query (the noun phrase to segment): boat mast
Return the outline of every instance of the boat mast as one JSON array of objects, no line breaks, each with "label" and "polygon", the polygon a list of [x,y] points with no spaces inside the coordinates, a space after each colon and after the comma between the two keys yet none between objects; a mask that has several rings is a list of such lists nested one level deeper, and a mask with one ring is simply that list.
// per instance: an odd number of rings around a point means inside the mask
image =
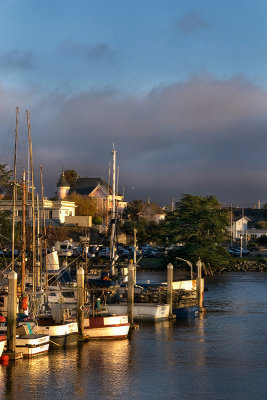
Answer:
[{"label": "boat mast", "polygon": [[37,266],[38,266],[37,268],[36,279],[38,288],[39,287],[41,287],[41,274],[42,256],[42,252],[40,236],[40,217],[39,200],[39,196],[37,192],[37,195],[37,237],[37,261],[38,259]]},{"label": "boat mast", "polygon": [[106,233],[106,237],[108,233],[108,223],[109,217],[108,219],[109,211],[109,205],[110,201],[109,203],[110,187],[110,163],[109,161],[108,177],[108,190],[106,206],[106,228],[107,226]]},{"label": "boat mast", "polygon": [[115,270],[115,225],[116,213],[115,215],[116,209],[115,205],[116,185],[116,152],[114,144],[113,145],[113,149],[112,153],[113,157],[113,176],[112,187],[112,227],[110,243],[111,249],[111,255],[110,253],[111,261],[111,274],[113,277]]},{"label": "boat mast", "polygon": [[42,207],[43,219],[43,228],[44,236],[45,254],[45,260],[46,278],[46,290],[48,287],[48,274],[46,266],[47,258],[47,241],[46,222],[44,205],[44,193],[43,180],[42,167],[40,164],[39,169],[40,167],[40,172],[41,190]]},{"label": "boat mast", "polygon": [[31,176],[31,186],[32,192],[31,190],[32,198],[32,258],[33,256],[32,263],[32,272],[33,280],[32,278],[33,289],[33,293],[35,293],[36,281],[35,271],[36,267],[36,242],[35,244],[36,239],[35,230],[36,230],[35,221],[35,208],[34,187],[34,181],[33,164],[32,149],[32,145],[30,129],[29,114],[27,109],[26,111],[27,117],[28,133],[28,137],[30,156]]},{"label": "boat mast", "polygon": [[16,120],[15,139],[14,158],[14,171],[13,190],[13,207],[12,226],[12,271],[14,271],[14,255],[15,237],[15,222],[16,202],[16,168],[17,148],[18,128],[18,124],[19,110],[17,106],[16,108]]},{"label": "boat mast", "polygon": [[26,185],[25,174],[25,170],[23,170],[23,174],[22,187],[23,191],[22,206],[22,248],[21,269],[21,290],[22,298],[24,297],[25,289],[25,273],[26,267],[25,269],[25,264],[26,240]]}]

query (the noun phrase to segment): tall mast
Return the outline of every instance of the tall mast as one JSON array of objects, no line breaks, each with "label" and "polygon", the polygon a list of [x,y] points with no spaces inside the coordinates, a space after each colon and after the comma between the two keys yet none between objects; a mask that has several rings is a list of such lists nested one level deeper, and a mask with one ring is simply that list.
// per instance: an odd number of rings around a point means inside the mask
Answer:
[{"label": "tall mast", "polygon": [[116,152],[114,144],[113,145],[113,149],[112,153],[113,157],[113,170],[112,193],[112,221],[111,242],[111,255],[110,253],[111,261],[111,275],[114,275],[115,261],[115,223],[116,213],[115,215],[116,210],[115,206],[116,184]]},{"label": "tall mast", "polygon": [[107,225],[106,236],[107,236],[108,231],[108,227],[109,223],[108,225],[109,217],[108,219],[109,209],[109,205],[110,201],[109,203],[110,187],[110,162],[109,162],[108,179],[108,190],[106,206],[106,227]]},{"label": "tall mast", "polygon": [[48,287],[48,274],[46,266],[47,256],[47,239],[46,226],[46,222],[44,204],[44,195],[43,178],[42,171],[42,167],[40,164],[39,169],[40,167],[40,172],[41,190],[42,207],[43,219],[43,228],[44,236],[45,254],[45,260],[46,278],[46,290]]},{"label": "tall mast", "polygon": [[38,262],[37,265],[38,265],[36,273],[36,283],[39,288],[41,285],[41,253],[40,232],[40,219],[39,200],[39,196],[37,192],[37,200],[36,198],[37,204],[36,203],[37,207],[37,258]]},{"label": "tall mast", "polygon": [[13,191],[13,207],[12,226],[12,271],[14,271],[14,255],[15,237],[15,222],[16,202],[16,166],[17,150],[17,146],[18,128],[18,124],[19,110],[17,106],[16,109],[16,120],[15,139],[14,158],[14,172]]},{"label": "tall mast", "polygon": [[36,266],[36,242],[35,244],[36,239],[35,230],[36,230],[35,221],[35,209],[34,188],[34,181],[33,164],[32,149],[32,145],[30,129],[29,115],[28,110],[26,111],[27,117],[28,133],[28,137],[30,156],[31,176],[31,186],[32,192],[31,190],[32,196],[32,255],[33,257],[32,264],[33,282],[32,280],[33,286],[33,292],[35,292],[36,280],[36,276],[35,272]]},{"label": "tall mast", "polygon": [[25,266],[25,262],[26,242],[26,187],[25,170],[23,170],[23,176],[22,187],[23,191],[22,206],[22,248],[21,269],[21,288],[22,298],[23,298],[25,291],[25,270],[26,270]]}]

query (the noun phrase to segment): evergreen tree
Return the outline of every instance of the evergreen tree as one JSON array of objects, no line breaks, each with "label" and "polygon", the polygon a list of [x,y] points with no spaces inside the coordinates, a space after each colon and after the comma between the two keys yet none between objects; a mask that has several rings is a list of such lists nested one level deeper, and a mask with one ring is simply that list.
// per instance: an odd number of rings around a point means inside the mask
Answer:
[{"label": "evergreen tree", "polygon": [[177,210],[168,214],[165,220],[160,225],[159,238],[165,243],[174,244],[181,241],[184,245],[182,252],[183,257],[195,262],[200,256],[202,260],[215,266],[227,261],[227,253],[222,245],[228,238],[228,225],[227,210],[223,209],[214,196],[195,196],[188,194],[184,194],[178,204]]}]

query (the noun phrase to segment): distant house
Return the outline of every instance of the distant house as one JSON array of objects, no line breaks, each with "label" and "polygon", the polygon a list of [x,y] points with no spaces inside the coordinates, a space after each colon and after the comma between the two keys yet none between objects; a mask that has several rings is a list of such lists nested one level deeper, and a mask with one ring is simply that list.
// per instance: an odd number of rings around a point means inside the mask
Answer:
[{"label": "distant house", "polygon": [[237,208],[233,210],[232,216],[233,220],[232,229],[233,239],[240,239],[241,236],[245,236],[248,240],[251,238],[257,238],[261,236],[267,236],[267,229],[258,229],[257,224],[260,222],[267,222],[267,209],[256,209],[248,208],[240,209],[242,208]]},{"label": "distant house", "polygon": [[[66,217],[71,217],[75,216],[75,203],[70,201],[66,201],[58,200],[59,201],[48,200],[46,197],[44,200],[44,212],[47,225],[55,225],[64,224]],[[13,207],[13,201],[11,200],[2,199],[0,202],[0,211],[4,211],[12,215]],[[20,222],[22,219],[22,201],[16,199],[15,210],[15,218],[16,222]],[[28,223],[32,223],[32,202],[28,199],[26,208],[27,218]],[[39,215],[41,225],[43,220],[43,210],[40,204]]]},{"label": "distant house", "polygon": [[248,228],[248,222],[251,220],[247,217],[242,217],[240,218],[234,219],[232,226],[232,236],[234,240],[236,239],[240,239],[240,237],[245,235]]},{"label": "distant house", "polygon": [[[112,210],[112,188],[105,181],[100,178],[78,178],[74,184],[68,187],[68,185],[64,176],[63,172],[57,185],[58,197],[63,196],[64,199],[68,194],[76,193],[80,195],[87,196],[91,198],[96,200],[97,210],[99,214]],[[127,202],[124,201],[124,197],[120,194],[116,194],[115,198],[117,210],[120,212],[127,206]]]}]

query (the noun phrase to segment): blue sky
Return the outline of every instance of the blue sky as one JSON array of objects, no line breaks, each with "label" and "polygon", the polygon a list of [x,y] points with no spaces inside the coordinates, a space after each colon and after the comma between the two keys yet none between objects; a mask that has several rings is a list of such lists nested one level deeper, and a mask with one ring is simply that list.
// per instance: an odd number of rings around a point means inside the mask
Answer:
[{"label": "blue sky", "polygon": [[[221,201],[253,203],[260,199],[267,202],[267,191],[262,183],[267,177],[267,167],[264,163],[267,126],[267,44],[267,1],[171,0],[128,0],[66,1],[0,0],[0,137],[4,143],[13,128],[12,120],[17,104],[21,111],[21,123],[25,124],[25,109],[30,108],[33,131],[33,147],[46,172],[47,192],[53,192],[57,175],[62,165],[78,170],[82,176],[105,176],[113,140],[116,143],[121,171],[121,186],[125,186],[129,199],[151,197],[153,201],[168,202],[185,192],[196,194],[215,194]],[[6,151],[1,162],[6,162],[7,155]]]}]

